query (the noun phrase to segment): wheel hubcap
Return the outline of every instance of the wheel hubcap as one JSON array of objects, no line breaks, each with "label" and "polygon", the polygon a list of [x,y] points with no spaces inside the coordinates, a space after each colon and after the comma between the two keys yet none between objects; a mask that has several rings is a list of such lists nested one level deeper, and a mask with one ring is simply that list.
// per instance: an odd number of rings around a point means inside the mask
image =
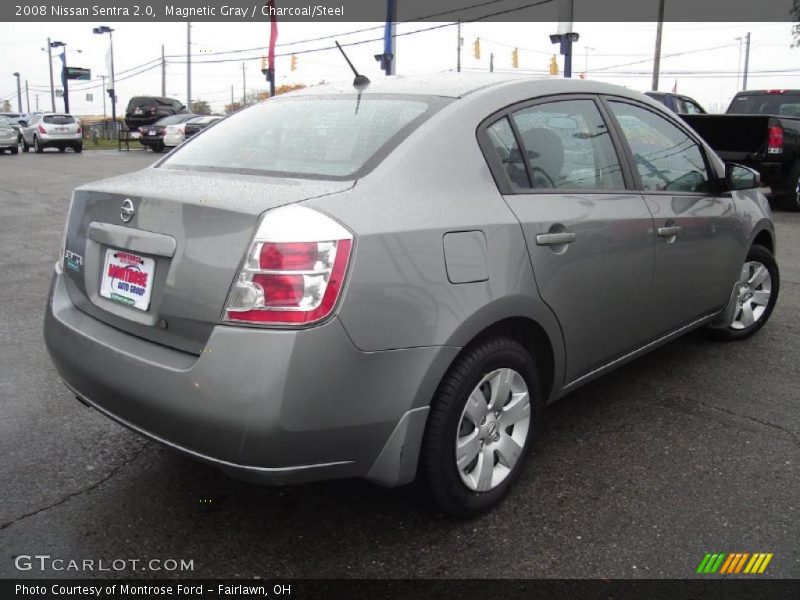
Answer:
[{"label": "wheel hubcap", "polygon": [[455,451],[457,467],[462,481],[469,489],[482,492],[495,488],[506,479],[518,461],[527,437],[530,424],[530,400],[528,388],[522,376],[513,369],[505,368],[493,371],[483,377],[468,398],[461,416],[456,437]]},{"label": "wheel hubcap", "polygon": [[731,328],[739,330],[752,326],[762,318],[769,303],[771,295],[771,277],[765,265],[755,260],[744,264],[742,269],[737,296],[737,305],[733,320],[731,324]]}]

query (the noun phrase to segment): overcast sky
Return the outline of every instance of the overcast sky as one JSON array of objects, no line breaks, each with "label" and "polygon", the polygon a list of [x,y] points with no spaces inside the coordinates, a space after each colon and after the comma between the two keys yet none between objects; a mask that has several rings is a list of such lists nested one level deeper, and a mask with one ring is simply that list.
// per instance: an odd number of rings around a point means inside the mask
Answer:
[{"label": "overcast sky", "polygon": [[[40,110],[50,110],[48,61],[45,49],[47,36],[68,43],[68,65],[91,69],[94,82],[71,81],[70,106],[76,115],[100,115],[104,112],[98,76],[107,74],[105,64],[108,36],[92,35],[92,28],[100,24],[113,27],[119,115],[123,113],[128,100],[132,95],[161,95],[161,70],[159,62],[163,43],[168,57],[166,94],[186,102],[187,79],[186,75],[187,29],[186,23],[86,23],[0,23],[0,57],[5,72],[0,75],[0,100],[11,99],[13,111],[17,109],[15,71],[20,72],[23,80],[23,112],[25,107],[24,79],[29,81],[31,110],[35,110],[37,94]],[[740,89],[744,50],[738,39],[751,32],[749,89],[772,88],[800,88],[800,49],[791,49],[791,23],[664,23],[660,90],[670,91],[676,83],[679,92],[693,97],[711,111],[724,111],[733,94]],[[244,61],[247,91],[267,89],[258,58],[265,52],[256,50],[237,54],[212,54],[268,45],[269,23],[225,23],[192,23],[192,98],[208,100],[216,112],[232,99],[242,98]],[[574,30],[581,35],[575,47],[574,75],[588,69],[588,77],[643,91],[650,89],[656,24],[652,23],[575,23]],[[490,53],[494,53],[495,71],[511,70],[511,51],[518,46],[520,71],[545,72],[556,49],[547,37],[557,29],[556,23],[501,23],[479,22],[463,25],[462,70],[488,69]],[[434,27],[439,28],[397,38],[397,74],[408,74],[456,70],[457,27],[440,27],[440,23],[400,23],[396,29],[399,34]],[[290,56],[277,58],[278,83],[304,83],[350,79],[350,72],[336,49],[305,54],[301,51],[332,45],[332,39],[276,48],[278,53],[297,52],[297,71],[289,71]],[[380,23],[291,23],[279,23],[279,45],[332,34],[342,43],[382,37]],[[383,76],[373,55],[382,52],[382,40],[347,48],[355,65],[371,78]],[[473,41],[481,37],[481,61],[473,59]],[[53,56],[56,87],[60,87],[60,60]],[[63,110],[63,99],[56,98],[57,110]],[[94,93],[93,101],[86,100],[87,91]],[[558,56],[559,66],[563,70],[563,57]],[[377,29],[349,34],[370,27]],[[200,63],[213,60],[230,62]]]}]

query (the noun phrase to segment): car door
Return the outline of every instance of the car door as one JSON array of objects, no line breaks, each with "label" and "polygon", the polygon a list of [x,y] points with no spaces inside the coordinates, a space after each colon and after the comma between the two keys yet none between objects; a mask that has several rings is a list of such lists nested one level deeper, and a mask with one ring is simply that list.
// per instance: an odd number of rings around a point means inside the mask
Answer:
[{"label": "car door", "polygon": [[653,275],[653,247],[652,218],[641,195],[633,189],[631,174],[619,158],[614,139],[616,134],[608,128],[599,102],[591,96],[561,96],[512,107],[487,119],[479,130],[479,137],[503,196],[521,224],[540,295],[558,317],[566,344],[566,385],[643,344]]},{"label": "car door", "polygon": [[704,147],[682,123],[649,107],[628,99],[606,98],[606,102],[626,143],[626,152],[636,168],[634,175],[654,218],[656,235],[653,298],[651,304],[650,327],[654,336],[666,334],[715,312],[725,306],[731,294],[738,253],[738,247],[735,209],[730,195],[723,192],[719,176],[707,159]]},{"label": "car door", "polygon": [[32,145],[33,143],[33,134],[38,124],[41,119],[41,115],[34,115],[28,122],[27,126],[22,129],[22,133],[25,143]]}]

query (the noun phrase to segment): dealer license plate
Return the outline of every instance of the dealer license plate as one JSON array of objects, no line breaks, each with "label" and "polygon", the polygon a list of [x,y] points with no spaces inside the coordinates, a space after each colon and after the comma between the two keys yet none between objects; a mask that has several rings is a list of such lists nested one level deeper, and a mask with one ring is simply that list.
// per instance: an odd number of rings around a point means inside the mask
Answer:
[{"label": "dealer license plate", "polygon": [[101,281],[100,294],[101,296],[143,311],[149,308],[156,262],[152,258],[142,257],[123,250],[107,249]]}]

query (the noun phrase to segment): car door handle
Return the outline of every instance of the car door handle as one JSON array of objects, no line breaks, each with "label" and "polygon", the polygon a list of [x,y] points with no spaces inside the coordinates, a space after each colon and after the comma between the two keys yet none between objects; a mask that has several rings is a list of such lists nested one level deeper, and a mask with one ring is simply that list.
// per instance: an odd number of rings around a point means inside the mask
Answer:
[{"label": "car door handle", "polygon": [[663,237],[670,237],[675,236],[680,234],[682,230],[682,226],[666,226],[658,228],[657,232],[658,236]]},{"label": "car door handle", "polygon": [[540,246],[546,246],[566,244],[574,242],[576,238],[575,233],[569,232],[562,232],[558,233],[554,233],[540,234],[536,236],[536,244]]}]

